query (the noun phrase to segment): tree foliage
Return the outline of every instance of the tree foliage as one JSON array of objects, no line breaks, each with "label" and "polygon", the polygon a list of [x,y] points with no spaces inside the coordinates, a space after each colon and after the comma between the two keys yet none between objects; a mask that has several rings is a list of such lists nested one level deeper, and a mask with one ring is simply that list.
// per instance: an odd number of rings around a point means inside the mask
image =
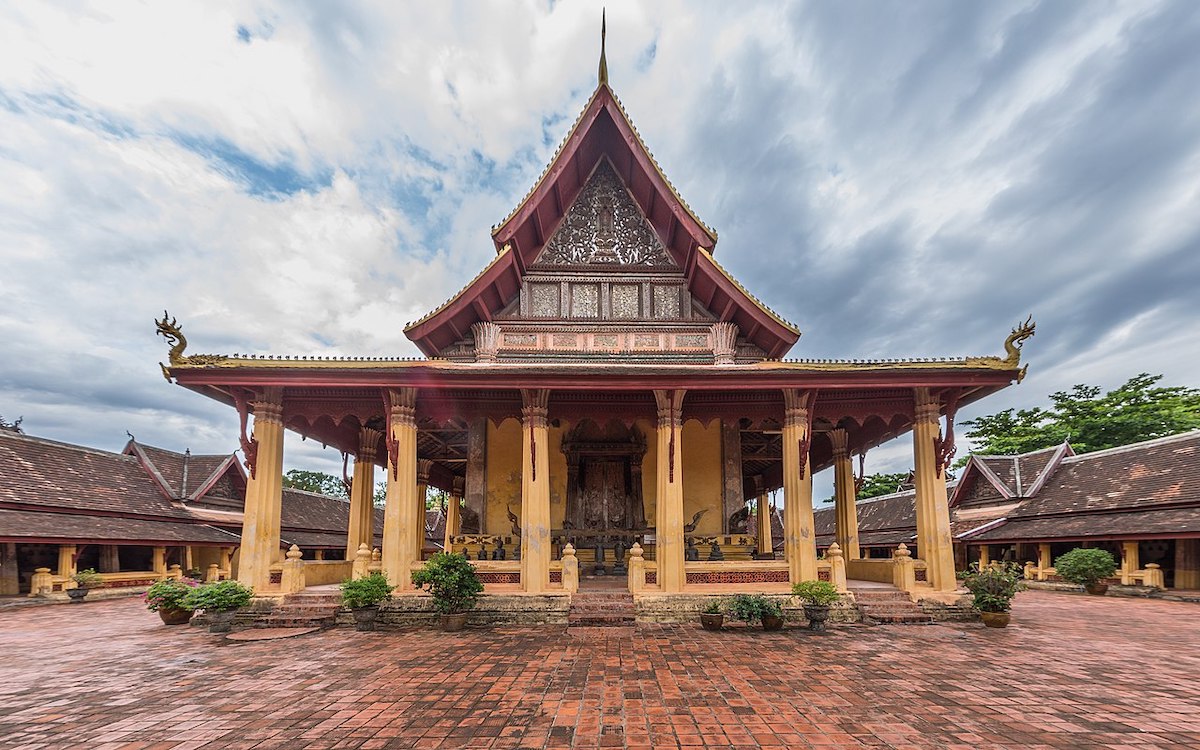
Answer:
[{"label": "tree foliage", "polygon": [[344,498],[348,497],[343,481],[339,478],[327,473],[292,469],[285,473],[283,479],[283,487],[297,489],[335,497]]},{"label": "tree foliage", "polygon": [[[901,472],[899,473],[878,473],[866,475],[860,488],[856,494],[856,501],[894,493],[898,491],[900,487],[909,477],[909,472]],[[835,503],[835,496],[830,496],[823,502],[828,503]]]},{"label": "tree foliage", "polygon": [[1068,442],[1078,454],[1120,446],[1200,428],[1200,389],[1156,386],[1163,376],[1140,373],[1118,388],[1102,395],[1099,387],[1080,384],[1069,390],[1050,394],[1050,408],[1010,409],[961,423],[971,429],[967,434],[976,444],[975,453],[986,455],[1007,455],[1024,453]]}]

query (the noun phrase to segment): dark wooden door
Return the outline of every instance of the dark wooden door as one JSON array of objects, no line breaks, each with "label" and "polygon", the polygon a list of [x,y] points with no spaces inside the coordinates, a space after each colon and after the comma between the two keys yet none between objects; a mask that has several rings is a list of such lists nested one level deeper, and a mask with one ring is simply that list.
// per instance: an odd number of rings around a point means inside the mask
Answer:
[{"label": "dark wooden door", "polygon": [[581,490],[581,505],[583,529],[629,529],[628,497],[625,462],[618,460],[591,460],[586,463]]}]

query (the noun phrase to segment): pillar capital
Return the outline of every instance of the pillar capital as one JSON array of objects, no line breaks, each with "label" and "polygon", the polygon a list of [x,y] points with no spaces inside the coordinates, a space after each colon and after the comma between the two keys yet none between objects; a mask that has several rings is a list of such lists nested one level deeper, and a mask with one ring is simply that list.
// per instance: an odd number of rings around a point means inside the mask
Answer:
[{"label": "pillar capital", "polygon": [[914,423],[936,423],[940,420],[942,403],[940,397],[931,394],[929,389],[925,387],[914,388]]},{"label": "pillar capital", "polygon": [[487,321],[474,323],[471,327],[475,345],[475,356],[477,362],[495,362],[497,357],[500,335],[500,329],[497,324]]},{"label": "pillar capital", "polygon": [[550,391],[546,389],[522,389],[522,418],[524,425],[532,427],[546,427],[548,419],[548,400]]},{"label": "pillar capital", "polygon": [[263,389],[251,400],[253,406],[255,425],[268,423],[277,424],[282,424],[283,412],[283,406],[282,402],[283,392],[282,387],[270,386]]},{"label": "pillar capital", "polygon": [[802,426],[808,429],[811,424],[811,411],[816,392],[789,388],[783,390],[785,413],[784,425],[788,427]]},{"label": "pillar capital", "polygon": [[679,428],[682,423],[682,404],[686,391],[682,389],[672,390],[653,390],[656,402],[658,423],[659,427],[668,427]]},{"label": "pillar capital", "polygon": [[407,427],[415,427],[415,414],[416,388],[388,388],[385,397],[389,411],[390,422],[392,426],[400,425]]},{"label": "pillar capital", "polygon": [[366,462],[370,462],[374,460],[377,454],[379,440],[383,434],[380,430],[367,427],[361,427],[359,434],[359,444],[356,456],[356,460]]},{"label": "pillar capital", "polygon": [[713,324],[711,331],[715,364],[722,365],[730,365],[735,364],[736,344],[738,333],[738,326],[731,322],[720,322]]},{"label": "pillar capital", "polygon": [[452,483],[451,496],[455,498],[463,498],[465,491],[465,477],[459,476],[455,476]]},{"label": "pillar capital", "polygon": [[428,485],[431,470],[432,470],[434,463],[431,459],[417,459],[417,466],[416,480],[418,485]]},{"label": "pillar capital", "polygon": [[826,433],[830,441],[832,448],[832,455],[835,460],[845,460],[849,458],[848,441],[848,434],[846,430],[841,428],[837,428]]}]

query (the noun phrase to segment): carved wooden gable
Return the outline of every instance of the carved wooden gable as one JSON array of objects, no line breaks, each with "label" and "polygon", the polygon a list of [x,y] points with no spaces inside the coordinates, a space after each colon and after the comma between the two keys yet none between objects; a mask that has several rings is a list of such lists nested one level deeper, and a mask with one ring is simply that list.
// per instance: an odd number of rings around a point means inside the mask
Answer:
[{"label": "carved wooden gable", "polygon": [[532,267],[560,267],[567,266],[616,267],[627,266],[676,268],[675,264],[607,159],[601,159],[588,182]]}]

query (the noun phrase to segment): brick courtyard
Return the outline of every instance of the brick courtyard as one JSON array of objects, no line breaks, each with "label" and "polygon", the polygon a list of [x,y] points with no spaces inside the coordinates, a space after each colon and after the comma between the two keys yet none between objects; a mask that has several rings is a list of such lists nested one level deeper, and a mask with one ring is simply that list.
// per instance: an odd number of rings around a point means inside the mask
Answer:
[{"label": "brick courtyard", "polygon": [[1013,627],[999,632],[972,625],[841,627],[825,638],[800,631],[707,633],[695,627],[643,627],[636,631],[502,629],[453,634],[423,631],[359,633],[344,629],[284,640],[234,644],[190,627],[166,628],[134,600],[0,610],[0,747],[175,748],[291,748],[896,747],[1200,747],[1200,605],[1026,591],[1018,599]]}]

